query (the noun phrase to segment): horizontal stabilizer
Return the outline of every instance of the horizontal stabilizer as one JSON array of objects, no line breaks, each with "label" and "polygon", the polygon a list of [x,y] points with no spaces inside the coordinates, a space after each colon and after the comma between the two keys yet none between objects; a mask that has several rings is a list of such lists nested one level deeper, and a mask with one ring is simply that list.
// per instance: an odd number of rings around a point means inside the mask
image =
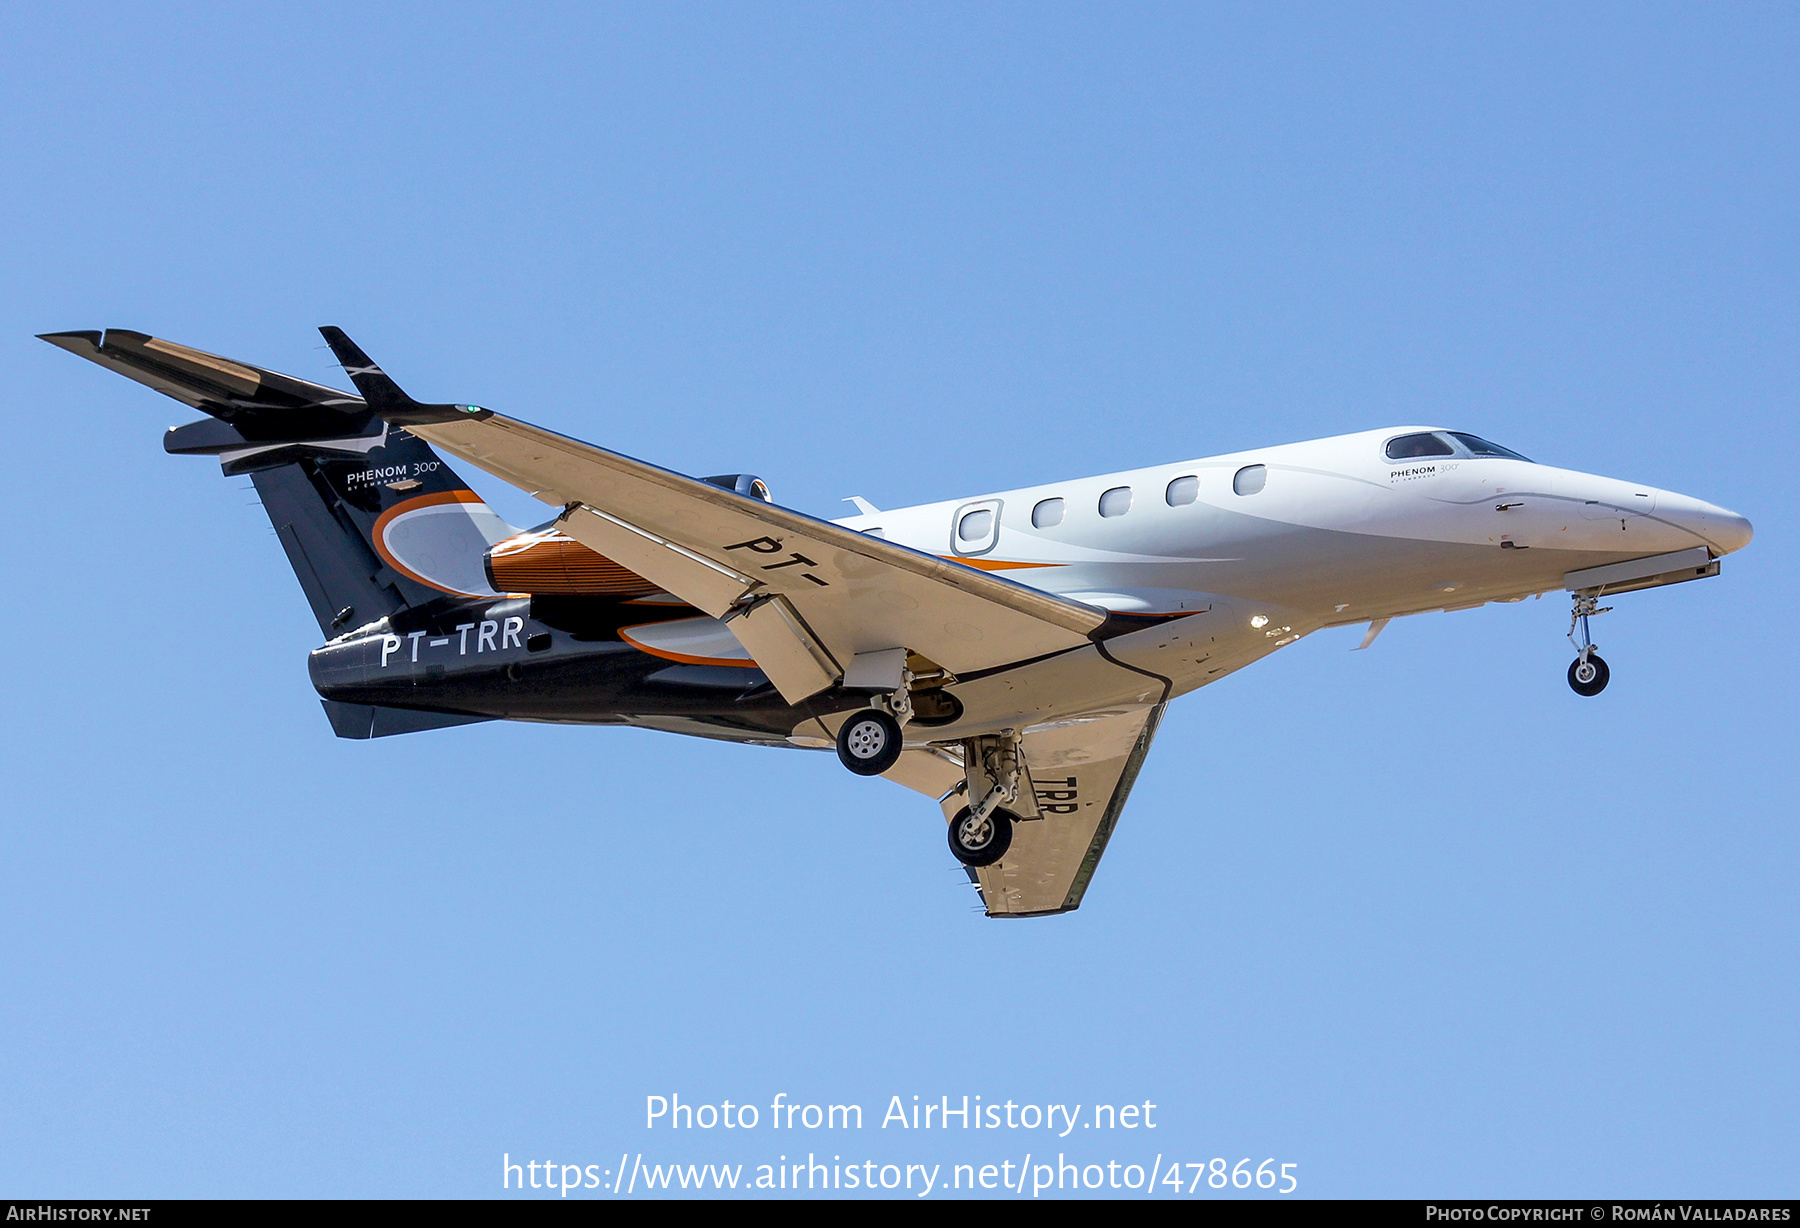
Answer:
[{"label": "horizontal stabilizer", "polygon": [[[203,419],[177,427],[172,427],[164,434],[163,447],[170,454],[219,456],[229,472],[246,457],[260,457],[251,468],[267,467],[275,459],[291,459],[291,446],[327,451],[368,453],[386,442],[385,422],[371,415],[367,421],[355,420],[357,431],[334,438],[317,438],[313,432],[297,433],[290,429],[283,433],[273,424],[265,422],[248,436],[236,425],[214,418]],[[270,457],[271,450],[281,452],[283,457]]]},{"label": "horizontal stabilizer", "polygon": [[320,700],[337,736],[348,739],[368,739],[483,722],[494,718],[345,703],[329,700]]},{"label": "horizontal stabilizer", "polygon": [[[379,435],[383,426],[361,397],[312,382],[232,360],[133,331],[116,329],[43,334],[41,339],[145,385],[229,424],[240,443],[231,443],[235,447]],[[170,440],[170,451],[214,453],[227,450],[223,434],[216,438]]]},{"label": "horizontal stabilizer", "polygon": [[[420,438],[389,425],[363,397],[128,330],[46,333],[41,339],[205,412],[209,417],[169,429],[162,443],[170,454],[216,456],[225,475],[248,475],[323,633],[330,636],[401,611],[453,600],[495,595],[482,571],[483,556],[495,542],[516,534]],[[463,723],[468,719],[362,708],[339,713],[327,708],[342,736],[362,738]]]}]

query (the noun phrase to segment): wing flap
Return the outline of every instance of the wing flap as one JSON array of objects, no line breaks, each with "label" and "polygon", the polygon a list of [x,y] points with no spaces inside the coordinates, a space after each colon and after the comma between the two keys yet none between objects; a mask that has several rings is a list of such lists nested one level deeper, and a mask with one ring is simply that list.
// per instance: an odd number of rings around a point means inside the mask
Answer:
[{"label": "wing flap", "polygon": [[571,507],[557,523],[557,527],[591,549],[717,619],[729,613],[733,602],[752,584],[749,578],[686,550],[676,544],[614,516],[583,506]]},{"label": "wing flap", "polygon": [[776,594],[755,599],[726,617],[725,623],[787,701],[794,704],[839,682],[845,671],[786,596]]}]

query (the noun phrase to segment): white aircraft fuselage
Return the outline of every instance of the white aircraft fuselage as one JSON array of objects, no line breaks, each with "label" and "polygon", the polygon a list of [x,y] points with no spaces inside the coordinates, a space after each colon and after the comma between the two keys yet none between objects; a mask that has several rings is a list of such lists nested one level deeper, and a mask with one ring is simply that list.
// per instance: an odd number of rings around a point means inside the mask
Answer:
[{"label": "white aircraft fuselage", "polygon": [[[935,739],[974,730],[1075,716],[1064,705],[1078,694],[1086,707],[1153,702],[1163,697],[1153,674],[1167,679],[1170,698],[1193,690],[1322,628],[1523,599],[1563,589],[1567,573],[1702,546],[1715,558],[1744,547],[1753,533],[1745,517],[1687,495],[1504,456],[1480,456],[1443,428],[1406,425],[842,518],[837,523],[1118,613],[1159,616],[1158,624],[1105,641],[1104,654],[1149,673],[1132,682],[1102,662],[1097,648],[959,687],[966,717],[952,729],[919,730]],[[1385,444],[1428,434],[1456,454],[1388,458]],[[1053,513],[1033,512],[1060,499],[1060,520]]]}]

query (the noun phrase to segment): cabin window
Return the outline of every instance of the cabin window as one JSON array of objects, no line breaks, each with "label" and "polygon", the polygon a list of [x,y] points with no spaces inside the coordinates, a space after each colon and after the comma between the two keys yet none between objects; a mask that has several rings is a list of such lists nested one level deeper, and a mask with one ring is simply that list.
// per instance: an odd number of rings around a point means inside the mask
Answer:
[{"label": "cabin window", "polygon": [[1233,491],[1240,496],[1254,494],[1263,490],[1266,484],[1267,470],[1265,465],[1259,464],[1240,468],[1233,477]]},{"label": "cabin window", "polygon": [[1034,506],[1031,517],[1032,526],[1040,529],[1053,527],[1063,522],[1065,506],[1063,498],[1049,498],[1039,502]]},{"label": "cabin window", "polygon": [[1451,436],[1465,446],[1475,458],[1495,458],[1516,459],[1530,463],[1528,458],[1516,452],[1473,435],[1459,432],[1449,432]]},{"label": "cabin window", "polygon": [[1190,475],[1175,478],[1167,485],[1165,496],[1167,504],[1172,507],[1191,504],[1196,501],[1199,487],[1199,480],[1197,476]]},{"label": "cabin window", "polygon": [[992,531],[995,514],[991,508],[983,508],[966,514],[960,518],[958,529],[958,538],[965,543],[978,543],[987,539]]},{"label": "cabin window", "polygon": [[1001,500],[993,499],[969,503],[955,509],[950,520],[950,546],[953,554],[963,556],[983,555],[995,548],[999,540],[1003,505]]},{"label": "cabin window", "polygon": [[1423,432],[1393,438],[1386,443],[1385,453],[1388,459],[1397,461],[1420,458],[1455,455],[1455,449],[1446,441],[1433,433]]},{"label": "cabin window", "polygon": [[1132,499],[1132,491],[1130,487],[1117,487],[1105,491],[1101,496],[1099,502],[1099,512],[1102,517],[1115,517],[1123,515],[1130,510]]}]

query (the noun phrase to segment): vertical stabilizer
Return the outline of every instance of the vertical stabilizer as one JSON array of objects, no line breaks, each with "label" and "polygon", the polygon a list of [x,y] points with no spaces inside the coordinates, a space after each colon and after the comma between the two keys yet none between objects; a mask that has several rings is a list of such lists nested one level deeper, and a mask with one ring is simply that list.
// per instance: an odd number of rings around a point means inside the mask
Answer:
[{"label": "vertical stabilizer", "polygon": [[168,431],[163,444],[169,453],[217,456],[226,475],[249,475],[320,626],[329,637],[407,609],[440,601],[495,596],[482,565],[487,547],[517,532],[493,512],[422,439],[376,415],[363,397],[126,330],[46,333],[42,339],[203,411],[210,417]]}]

